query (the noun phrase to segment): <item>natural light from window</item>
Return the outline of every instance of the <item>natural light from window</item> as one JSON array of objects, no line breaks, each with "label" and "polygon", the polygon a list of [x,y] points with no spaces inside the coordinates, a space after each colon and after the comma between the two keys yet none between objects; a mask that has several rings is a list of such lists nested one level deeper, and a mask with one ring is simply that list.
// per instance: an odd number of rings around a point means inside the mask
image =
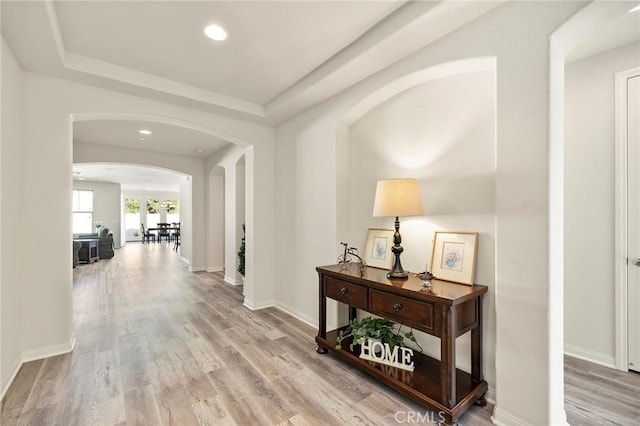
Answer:
[{"label": "natural light from window", "polygon": [[73,190],[72,207],[72,231],[74,234],[87,233],[93,232],[93,190]]}]

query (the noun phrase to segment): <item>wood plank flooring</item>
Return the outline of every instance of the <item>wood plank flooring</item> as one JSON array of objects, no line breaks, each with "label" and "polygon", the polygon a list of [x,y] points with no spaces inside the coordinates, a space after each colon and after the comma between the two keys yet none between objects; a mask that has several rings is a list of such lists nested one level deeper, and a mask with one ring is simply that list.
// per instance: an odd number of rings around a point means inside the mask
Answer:
[{"label": "wood plank flooring", "polygon": [[[220,273],[190,273],[168,244],[129,244],[112,258],[74,269],[74,324],[77,343],[73,353],[27,363],[21,369],[3,401],[0,410],[0,425],[339,425],[347,424],[380,425],[407,423],[407,414],[426,416],[425,410],[330,355],[320,355],[315,352],[315,329],[276,309],[269,309],[253,312],[242,306],[241,288],[226,285]],[[568,361],[567,406],[572,424],[595,424],[604,419],[611,424],[635,424],[640,416],[638,411],[622,410],[599,396],[600,382],[608,382],[604,389],[616,395],[613,399],[621,404],[629,403],[628,397],[640,389],[636,376],[614,376],[611,370]],[[461,425],[490,425],[491,405],[484,408],[474,407],[459,420]],[[615,384],[622,382],[628,396],[618,395]]]}]

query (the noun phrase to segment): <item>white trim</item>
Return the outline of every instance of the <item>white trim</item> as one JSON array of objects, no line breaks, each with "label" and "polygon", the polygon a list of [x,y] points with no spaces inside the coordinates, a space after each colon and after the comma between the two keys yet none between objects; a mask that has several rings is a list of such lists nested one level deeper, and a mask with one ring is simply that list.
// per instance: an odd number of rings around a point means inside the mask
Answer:
[{"label": "white trim", "polygon": [[318,319],[307,315],[301,311],[295,309],[288,305],[284,303],[279,302],[275,302],[275,307],[281,311],[314,328],[314,329],[318,329]]},{"label": "white trim", "polygon": [[23,352],[17,360],[12,373],[7,382],[5,383],[0,392],[0,401],[4,398],[6,394],[21,368],[25,363],[38,360],[69,353],[73,351],[76,343],[76,338],[72,337],[68,343],[54,345]]},{"label": "white trim", "polygon": [[245,297],[243,304],[245,307],[253,311],[259,310],[271,307],[275,307],[275,304],[273,300],[271,300],[259,303],[260,304],[255,304],[249,300]]},{"label": "white trim", "polygon": [[243,283],[239,283],[233,278],[225,275],[224,280],[224,282],[233,286],[238,286],[243,285]]},{"label": "white trim", "polygon": [[564,344],[564,351],[565,355],[610,368],[617,368],[616,364],[616,360],[614,356],[568,344]]},{"label": "white trim", "polygon": [[206,268],[202,266],[197,267],[193,266],[189,266],[188,270],[191,272],[199,272],[206,271]]},{"label": "white trim", "polygon": [[190,265],[190,260],[185,257],[181,255],[179,255],[179,260],[183,262],[188,265],[189,263]]},{"label": "white trim", "polygon": [[615,74],[615,166],[615,252],[614,256],[615,286],[615,368],[622,371],[628,371],[628,338],[627,334],[628,322],[627,299],[627,165],[627,127],[626,113],[619,113],[626,110],[626,82],[629,77],[640,75],[640,67],[635,67]]},{"label": "white trim", "polygon": [[17,357],[13,371],[8,380],[0,391],[0,401],[2,401],[18,373],[23,364],[21,357]]},{"label": "white trim", "polygon": [[72,352],[75,346],[76,340],[73,336],[68,343],[53,345],[32,350],[22,353],[22,363],[24,363],[55,356]]},{"label": "white trim", "polygon": [[216,266],[214,267],[207,267],[206,271],[209,272],[219,272],[224,271],[224,266]]},{"label": "white trim", "polygon": [[491,420],[494,425],[503,426],[534,426],[514,415],[503,410],[496,406],[494,409],[493,415],[491,416]]},{"label": "white trim", "polygon": [[496,396],[495,389],[491,387],[488,387],[485,397],[488,403],[494,406],[496,405]]}]

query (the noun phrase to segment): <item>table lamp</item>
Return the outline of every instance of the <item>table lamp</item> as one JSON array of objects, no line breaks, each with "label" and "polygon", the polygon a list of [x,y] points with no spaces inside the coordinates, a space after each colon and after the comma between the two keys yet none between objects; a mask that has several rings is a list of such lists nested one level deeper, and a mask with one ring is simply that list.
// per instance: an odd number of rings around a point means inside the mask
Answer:
[{"label": "table lamp", "polygon": [[395,256],[393,268],[387,275],[388,278],[399,279],[404,279],[408,278],[408,272],[403,270],[400,259],[400,256],[403,251],[401,241],[399,217],[404,216],[418,216],[424,213],[423,205],[418,185],[416,179],[393,179],[378,181],[376,190],[373,213],[373,217],[395,217],[395,223],[394,244],[391,250]]}]

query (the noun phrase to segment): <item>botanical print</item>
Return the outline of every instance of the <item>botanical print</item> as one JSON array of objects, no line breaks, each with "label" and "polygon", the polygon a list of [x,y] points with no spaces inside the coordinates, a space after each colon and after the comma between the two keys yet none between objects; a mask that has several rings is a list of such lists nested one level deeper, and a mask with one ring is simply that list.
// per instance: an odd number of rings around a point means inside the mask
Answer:
[{"label": "botanical print", "polygon": [[443,242],[443,252],[441,268],[447,270],[462,271],[462,264],[464,253],[464,243],[450,242]]},{"label": "botanical print", "polygon": [[386,258],[387,246],[387,238],[381,237],[374,237],[372,250],[371,257],[374,259],[384,260]]}]

